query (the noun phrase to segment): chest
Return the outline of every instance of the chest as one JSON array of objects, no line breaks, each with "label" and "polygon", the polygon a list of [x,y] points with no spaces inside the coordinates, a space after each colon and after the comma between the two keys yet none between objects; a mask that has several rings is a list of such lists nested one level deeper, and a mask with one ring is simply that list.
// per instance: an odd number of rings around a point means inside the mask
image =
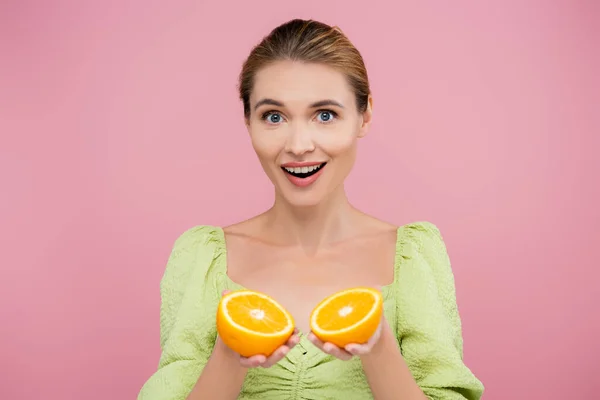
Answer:
[{"label": "chest", "polygon": [[233,241],[228,245],[227,262],[227,272],[230,279],[247,288],[268,294],[282,304],[294,317],[297,327],[303,332],[309,332],[309,315],[321,300],[337,291],[356,286],[364,286],[379,287],[390,284],[394,280],[395,242],[385,242],[380,240],[346,244],[323,250],[318,254],[308,255],[297,249],[269,246],[258,243],[237,243]]}]

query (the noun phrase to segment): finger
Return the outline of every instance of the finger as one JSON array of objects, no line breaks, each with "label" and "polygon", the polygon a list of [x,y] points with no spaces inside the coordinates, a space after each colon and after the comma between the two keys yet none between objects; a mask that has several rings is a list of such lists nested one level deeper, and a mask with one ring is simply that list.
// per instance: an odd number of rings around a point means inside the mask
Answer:
[{"label": "finger", "polygon": [[309,340],[318,348],[322,351],[326,353],[342,360],[346,361],[351,359],[353,355],[331,343],[325,343],[318,339],[313,333],[309,333]]},{"label": "finger", "polygon": [[298,328],[295,328],[293,332],[290,336],[285,344],[291,348],[295,346],[300,341],[299,332]]},{"label": "finger", "polygon": [[326,351],[324,347],[324,343],[319,339],[313,333],[309,333],[308,337],[312,344],[320,350],[325,353],[329,354],[328,351]]},{"label": "finger", "polygon": [[267,359],[264,355],[256,355],[247,358],[243,357],[240,358],[240,364],[245,367],[248,368],[253,368],[258,367],[265,363]]},{"label": "finger", "polygon": [[277,349],[272,355],[268,357],[264,363],[261,366],[265,368],[268,368],[276,364],[287,355],[290,350],[290,348],[284,345]]},{"label": "finger", "polygon": [[222,292],[222,296],[226,296],[225,295],[231,292],[230,290],[223,290]]},{"label": "finger", "polygon": [[254,368],[259,366],[266,361],[266,357],[262,356],[253,356],[248,358],[244,357],[240,357],[240,363],[243,367],[248,368]]},{"label": "finger", "polygon": [[354,356],[345,350],[343,349],[342,349],[331,343],[324,343],[323,346],[323,351],[333,356],[342,360],[347,361],[349,360]]},{"label": "finger", "polygon": [[300,339],[298,335],[292,335],[288,340],[286,343],[286,347],[287,345],[290,349],[297,345],[299,343]]},{"label": "finger", "polygon": [[317,337],[314,333],[310,332],[308,335],[308,339],[317,347],[322,350],[323,350],[323,345],[324,343],[319,339]]},{"label": "finger", "polygon": [[350,354],[356,356],[360,356],[368,354],[370,351],[370,346],[364,345],[354,344],[350,344],[346,346],[345,345],[345,350]]}]

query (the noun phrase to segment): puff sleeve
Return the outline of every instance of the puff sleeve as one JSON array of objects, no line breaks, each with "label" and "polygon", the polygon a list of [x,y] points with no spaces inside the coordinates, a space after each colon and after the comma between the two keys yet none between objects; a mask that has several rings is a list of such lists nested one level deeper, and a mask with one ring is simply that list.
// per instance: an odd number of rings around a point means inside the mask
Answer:
[{"label": "puff sleeve", "polygon": [[438,400],[479,400],[483,393],[484,387],[480,381],[463,362],[463,344],[461,323],[456,300],[454,278],[446,248],[439,230],[431,223],[424,222],[406,226],[406,245],[412,250],[407,252],[408,256],[399,269],[398,306],[397,315],[398,321],[397,332],[402,353],[418,385],[429,399]]},{"label": "puff sleeve", "polygon": [[210,227],[198,226],[183,233],[175,242],[160,283],[161,304],[160,317],[160,332],[161,354],[157,371],[146,381],[138,395],[138,400],[184,400],[191,392],[210,356],[216,339],[215,317],[218,300],[213,290],[208,290],[210,283],[206,282],[207,272],[214,260],[214,248],[210,241],[211,236]]}]

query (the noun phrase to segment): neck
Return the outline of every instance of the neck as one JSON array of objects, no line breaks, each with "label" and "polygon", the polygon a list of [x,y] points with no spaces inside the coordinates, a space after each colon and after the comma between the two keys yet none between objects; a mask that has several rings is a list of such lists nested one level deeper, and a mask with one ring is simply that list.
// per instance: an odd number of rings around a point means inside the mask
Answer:
[{"label": "neck", "polygon": [[333,193],[324,201],[317,205],[304,207],[293,206],[277,195],[273,207],[267,212],[266,227],[278,241],[282,241],[287,245],[296,245],[311,253],[316,252],[321,245],[339,241],[349,232],[349,224],[357,211],[349,202],[343,188]]}]

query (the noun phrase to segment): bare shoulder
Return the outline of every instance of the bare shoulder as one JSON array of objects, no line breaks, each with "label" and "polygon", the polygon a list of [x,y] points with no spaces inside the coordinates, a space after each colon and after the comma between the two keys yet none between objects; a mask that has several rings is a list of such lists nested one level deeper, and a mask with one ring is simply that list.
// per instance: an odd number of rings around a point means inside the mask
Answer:
[{"label": "bare shoulder", "polygon": [[361,213],[356,221],[355,227],[356,231],[350,242],[355,243],[362,248],[363,247],[369,248],[376,252],[380,252],[382,247],[384,248],[395,249],[397,245],[398,233],[399,227],[393,224],[365,213]]},{"label": "bare shoulder", "polygon": [[367,236],[394,235],[395,235],[399,228],[399,226],[393,224],[368,214],[361,213],[361,231]]},{"label": "bare shoulder", "polygon": [[226,235],[232,237],[245,237],[250,238],[256,236],[259,227],[259,223],[262,218],[262,214],[261,214],[245,220],[223,227],[223,230]]},{"label": "bare shoulder", "polygon": [[265,237],[264,226],[264,214],[260,214],[242,221],[223,227],[223,231],[226,244],[229,250],[230,259],[235,258],[231,255],[241,254],[243,255],[249,252],[253,252],[257,251],[270,243]]}]

